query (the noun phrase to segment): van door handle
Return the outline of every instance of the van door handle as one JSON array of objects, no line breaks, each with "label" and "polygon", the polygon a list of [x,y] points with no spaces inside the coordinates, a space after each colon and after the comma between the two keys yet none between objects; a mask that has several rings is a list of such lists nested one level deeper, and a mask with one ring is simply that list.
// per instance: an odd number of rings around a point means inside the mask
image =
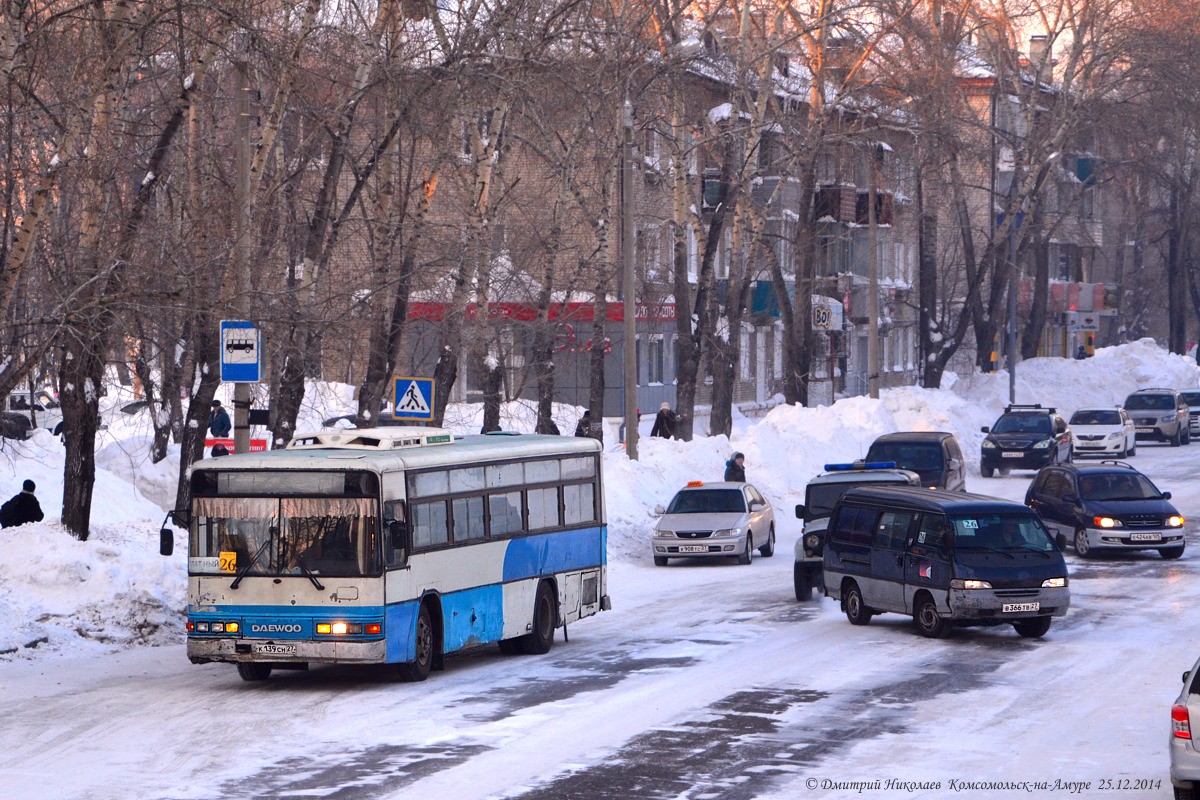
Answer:
[{"label": "van door handle", "polygon": [[903,561],[904,559],[903,554],[897,556],[896,562],[897,566],[901,566],[903,565]]}]

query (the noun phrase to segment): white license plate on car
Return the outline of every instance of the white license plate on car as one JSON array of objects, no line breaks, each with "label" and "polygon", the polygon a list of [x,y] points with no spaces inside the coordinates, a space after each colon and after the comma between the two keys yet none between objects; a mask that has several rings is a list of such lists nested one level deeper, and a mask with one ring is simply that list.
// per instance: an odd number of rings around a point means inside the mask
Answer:
[{"label": "white license plate on car", "polygon": [[253,651],[258,654],[280,656],[293,656],[297,655],[297,646],[294,644],[275,644],[256,644]]},{"label": "white license plate on car", "polygon": [[1002,453],[1002,457],[1007,458],[1019,458],[1023,457],[1024,453],[1022,452],[1009,452],[1007,451]]},{"label": "white license plate on car", "polygon": [[704,553],[708,552],[708,545],[682,545],[678,548],[680,553]]},{"label": "white license plate on car", "polygon": [[1002,605],[1002,613],[1033,612],[1040,610],[1040,602],[1033,602],[1031,603],[1011,603]]},{"label": "white license plate on car", "polygon": [[1160,533],[1130,533],[1130,541],[1137,541],[1156,542],[1161,541],[1162,538]]}]

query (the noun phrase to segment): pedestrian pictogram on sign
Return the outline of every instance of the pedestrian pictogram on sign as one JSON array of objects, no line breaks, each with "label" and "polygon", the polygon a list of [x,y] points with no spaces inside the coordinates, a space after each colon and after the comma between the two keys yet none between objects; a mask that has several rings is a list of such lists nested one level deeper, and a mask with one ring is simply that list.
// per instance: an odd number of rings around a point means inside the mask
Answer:
[{"label": "pedestrian pictogram on sign", "polygon": [[433,421],[434,380],[430,378],[395,378],[395,404],[393,410],[393,417],[400,419],[409,419],[425,421]]}]

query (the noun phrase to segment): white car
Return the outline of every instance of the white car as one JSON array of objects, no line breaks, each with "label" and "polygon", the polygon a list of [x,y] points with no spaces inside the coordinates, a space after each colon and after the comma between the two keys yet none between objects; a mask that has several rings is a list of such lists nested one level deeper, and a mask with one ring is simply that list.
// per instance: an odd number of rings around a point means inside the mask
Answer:
[{"label": "white car", "polygon": [[1072,436],[1074,454],[1079,456],[1094,455],[1109,455],[1122,458],[1134,455],[1136,451],[1136,430],[1134,422],[1123,408],[1114,407],[1080,409],[1075,412],[1069,423]]},{"label": "white car", "polygon": [[765,557],[772,557],[775,545],[775,517],[770,503],[751,484],[738,482],[705,483],[695,480],[677,493],[667,508],[656,506],[655,513],[659,518],[654,530],[652,547],[655,566],[666,566],[670,558],[736,557],[741,564],[750,565],[755,548]]},{"label": "white car", "polygon": [[[1169,746],[1170,764],[1170,778],[1176,800],[1194,800],[1196,791],[1200,786],[1200,661],[1190,671],[1183,673],[1183,687],[1171,710],[1171,730]],[[1193,734],[1191,714],[1197,714],[1197,730]]]},{"label": "white car", "polygon": [[49,430],[56,435],[60,433],[63,417],[60,405],[51,393],[45,390],[38,390],[33,393],[31,403],[31,395],[29,391],[14,391],[9,394],[6,403],[5,410],[16,413],[29,418],[35,427]]}]

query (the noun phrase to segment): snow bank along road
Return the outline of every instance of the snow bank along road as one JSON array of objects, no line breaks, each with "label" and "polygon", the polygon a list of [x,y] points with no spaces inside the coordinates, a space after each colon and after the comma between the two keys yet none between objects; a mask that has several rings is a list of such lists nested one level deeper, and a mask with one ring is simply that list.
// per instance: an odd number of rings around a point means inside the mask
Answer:
[{"label": "snow bank along road", "polygon": [[[1158,787],[1105,791],[1112,798],[1170,797],[1166,748],[1170,704],[1199,647],[1191,614],[1200,599],[1200,544],[1194,535],[1182,561],[1165,561],[1149,554],[1082,562],[1069,552],[1073,608],[1042,641],[1020,639],[1010,627],[957,630],[942,642],[918,638],[907,618],[886,614],[862,628],[850,626],[831,600],[799,604],[792,595],[790,554],[799,523],[783,523],[776,557],[749,565],[616,563],[609,576],[615,610],[580,623],[545,657],[505,657],[493,648],[447,659],[446,669],[421,684],[403,684],[390,669],[325,667],[276,674],[263,684],[245,684],[229,665],[190,666],[181,646],[138,649],[111,656],[5,663],[0,674],[1,796],[15,798],[423,797],[428,798],[722,798],[1029,796],[1026,792],[956,792],[950,781],[1090,781],[1094,797],[1102,781],[1159,781]],[[1133,462],[1173,495],[1193,532],[1200,518],[1199,445],[1186,448],[1142,447]],[[1032,473],[970,482],[970,489],[1021,500]],[[935,789],[848,789],[823,786],[887,780],[941,784]],[[780,498],[781,521],[797,498]]]}]

